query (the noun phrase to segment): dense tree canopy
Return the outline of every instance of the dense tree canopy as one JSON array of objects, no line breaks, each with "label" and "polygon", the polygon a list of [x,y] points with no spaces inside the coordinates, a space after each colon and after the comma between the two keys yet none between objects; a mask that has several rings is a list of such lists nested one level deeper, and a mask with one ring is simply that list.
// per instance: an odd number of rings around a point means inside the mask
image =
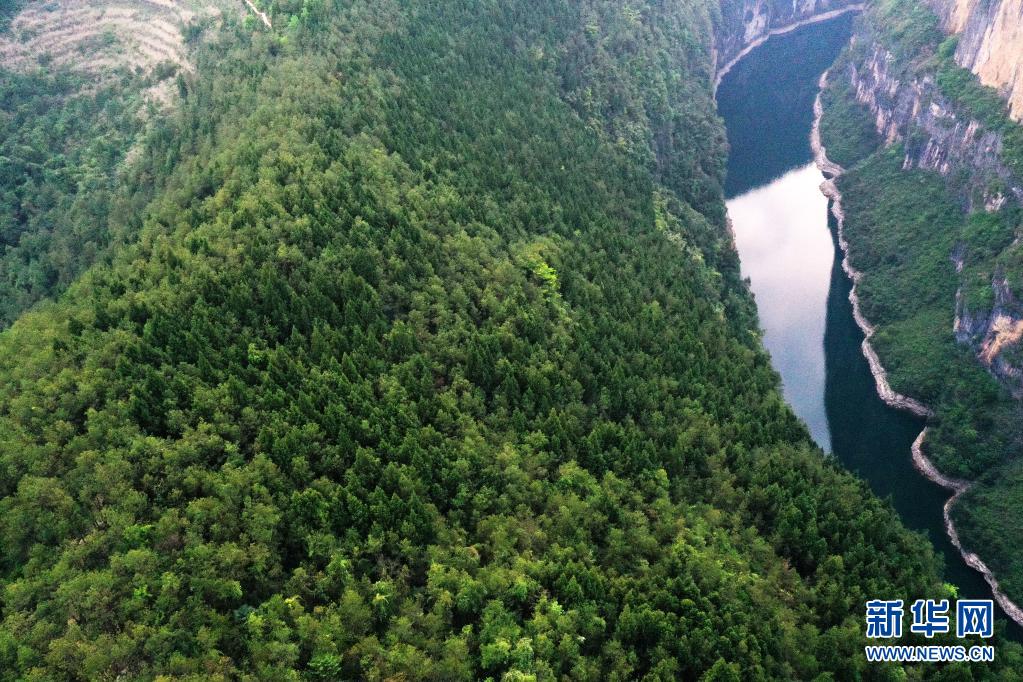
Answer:
[{"label": "dense tree canopy", "polygon": [[[876,596],[911,598],[946,594],[929,544],[901,527],[892,510],[822,455],[781,399],[724,224],[720,190],[724,139],[710,99],[707,7],[646,2],[337,0],[274,5],[276,33],[229,25],[204,53],[164,134],[150,135],[136,162],[157,191],[136,234],[86,273],[57,301],[40,304],[0,336],[0,679],[677,679],[886,679],[902,673],[862,660],[863,601]],[[919,668],[911,673],[959,680],[1011,674],[1019,649],[1000,644],[997,665]]]},{"label": "dense tree canopy", "polygon": [[133,143],[144,133],[140,94],[147,80],[125,73],[98,86],[83,76],[61,69],[38,68],[25,73],[0,69],[0,329],[9,325],[19,314],[39,300],[65,289],[79,274],[105,252],[118,233],[136,232],[139,224],[132,217],[143,209],[151,191],[131,192],[126,157]]}]

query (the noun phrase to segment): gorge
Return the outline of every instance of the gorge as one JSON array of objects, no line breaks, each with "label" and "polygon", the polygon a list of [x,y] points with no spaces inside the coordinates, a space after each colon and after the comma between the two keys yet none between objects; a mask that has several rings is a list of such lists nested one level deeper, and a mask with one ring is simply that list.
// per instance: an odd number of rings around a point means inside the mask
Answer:
[{"label": "gorge", "polygon": [[[728,181],[729,209],[744,275],[751,278],[771,359],[782,376],[786,398],[809,427],[816,441],[849,468],[864,477],[879,496],[889,497],[907,525],[926,534],[945,558],[947,578],[959,588],[961,596],[982,597],[991,594],[980,575],[990,581],[1000,604],[1018,623],[1020,611],[1000,590],[988,570],[976,556],[960,549],[959,539],[948,515],[952,502],[940,486],[953,488],[956,500],[967,488],[940,475],[921,452],[923,418],[931,414],[925,406],[892,390],[876,352],[864,336],[875,331],[863,315],[851,287],[862,276],[849,264],[841,231],[840,195],[833,182],[843,169],[828,159],[820,140],[821,101],[817,95],[818,79],[850,37],[851,23],[847,18],[797,30],[755,49],[756,58],[741,62],[722,81],[718,94],[719,109],[726,122],[731,146]],[[1014,622],[1009,629],[1017,639],[1021,632]]]},{"label": "gorge", "polygon": [[[977,248],[1004,249],[1008,218],[1001,212],[960,226],[961,208],[936,172],[902,168],[899,140],[885,147],[848,77],[853,3],[806,0],[628,0],[225,0],[188,23],[193,0],[0,0],[0,680],[503,680],[701,680],[1021,679],[1023,647],[1003,635],[906,634],[906,645],[993,645],[995,661],[881,664],[869,659],[864,604],[874,598],[945,600],[988,592],[944,539],[941,508],[948,493],[917,474],[909,458],[922,418],[889,408],[880,397],[856,322],[810,143],[820,73],[834,61],[819,132],[836,165],[858,295],[891,390],[933,405],[924,452],[944,474],[955,475],[956,436],[999,432],[905,386],[904,327],[893,326],[877,297],[928,313],[948,344],[918,339],[911,349],[958,348],[961,356],[942,357],[938,385],[954,387],[973,350],[953,337],[954,278],[924,277],[924,297],[883,268],[895,262],[962,276],[962,333],[986,320]],[[981,365],[971,418],[1002,398]],[[977,525],[956,520],[965,546],[1004,556],[996,542],[976,545]],[[1012,364],[1012,345],[1003,334],[983,355]],[[978,481],[956,503],[956,513],[985,489]],[[960,465],[986,465],[974,446]]]}]

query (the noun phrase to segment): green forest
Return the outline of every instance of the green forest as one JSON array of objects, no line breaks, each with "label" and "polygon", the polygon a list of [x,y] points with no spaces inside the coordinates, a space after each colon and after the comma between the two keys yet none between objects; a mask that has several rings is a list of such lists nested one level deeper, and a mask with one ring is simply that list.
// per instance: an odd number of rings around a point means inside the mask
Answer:
[{"label": "green forest", "polygon": [[65,290],[88,266],[109,252],[112,243],[138,232],[139,218],[152,194],[150,177],[131,178],[126,156],[146,132],[140,93],[149,79],[125,72],[96,88],[81,75],[65,69],[42,68],[26,73],[0,68],[0,280],[0,329],[10,325],[21,313],[40,300]]},{"label": "green forest", "polygon": [[[65,99],[62,110],[46,105],[70,76],[0,76],[5,102],[2,201],[5,330],[0,341],[0,680],[759,680],[1020,679],[1023,649],[998,637],[995,664],[868,665],[863,657],[865,599],[950,597],[929,541],[904,529],[891,507],[821,452],[783,401],[725,225],[722,186],[726,148],[711,94],[710,37],[719,15],[714,3],[582,0],[276,0],[273,31],[234,18],[196,43],[197,72],[180,75],[175,109],[140,132],[129,122],[121,90]],[[66,157],[37,155],[59,140]]]},{"label": "green forest", "polygon": [[1023,127],[1009,119],[1005,101],[953,61],[955,38],[945,38],[933,13],[922,4],[888,1],[875,4],[860,25],[861,37],[836,63],[824,100],[823,139],[833,159],[850,170],[838,182],[844,198],[851,262],[865,275],[857,287],[865,316],[879,327],[873,341],[897,391],[921,400],[934,409],[924,450],[944,474],[978,482],[952,510],[963,546],[980,553],[1007,593],[1017,602],[1023,598],[1023,559],[1017,551],[1023,541],[1023,477],[1018,453],[1023,442],[1023,407],[978,360],[968,344],[957,343],[953,328],[958,294],[969,311],[990,311],[994,297],[992,279],[1004,275],[1017,296],[1021,292],[1019,275],[1023,270],[1023,253],[1018,238],[1023,212],[1013,201],[994,211],[966,211],[962,177],[903,167],[907,146],[917,142],[911,138],[885,148],[875,131],[871,113],[857,101],[849,85],[848,70],[875,39],[898,58],[892,65],[900,79],[934,77],[942,97],[966,120],[974,120],[987,129],[1005,133],[1001,158],[1015,171],[1023,167]]}]

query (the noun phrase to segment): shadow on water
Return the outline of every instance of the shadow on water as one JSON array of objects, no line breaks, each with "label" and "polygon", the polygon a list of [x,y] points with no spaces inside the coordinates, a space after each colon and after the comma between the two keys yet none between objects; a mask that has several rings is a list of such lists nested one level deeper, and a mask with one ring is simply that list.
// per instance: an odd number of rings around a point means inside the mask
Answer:
[{"label": "shadow on water", "polygon": [[[817,269],[813,282],[803,284],[796,300],[791,292],[778,292],[787,275],[796,276],[790,259],[772,257],[770,239],[755,240],[757,253],[743,253],[743,241],[736,236],[741,258],[762,264],[776,262],[779,271],[751,278],[773,360],[786,386],[823,374],[813,407],[792,403],[801,416],[816,410],[825,414],[832,453],[842,464],[863,478],[878,496],[889,499],[907,526],[926,535],[944,560],[946,580],[958,586],[962,597],[989,598],[991,593],[981,575],[966,566],[944,532],[943,505],[950,494],[921,476],[912,465],[910,447],[924,423],[907,413],[890,408],[877,395],[875,383],[861,349],[863,334],[854,322],[849,296],[851,284],[842,269],[832,216],[825,214],[806,221],[806,229],[830,231],[833,243],[830,253],[813,252],[812,257],[834,260],[830,271]],[[726,194],[730,200],[748,198],[752,189],[770,198],[770,191],[788,172],[806,165],[812,159],[809,138],[818,77],[834,60],[850,38],[852,17],[848,15],[770,39],[735,66],[722,82],[718,92],[718,109],[725,121],[730,148]],[[797,330],[773,331],[768,327],[772,300],[814,301],[822,299],[817,310],[827,319],[814,321],[824,352],[807,353],[805,349],[770,347],[807,331],[805,317]],[[1002,615],[1009,636],[1020,641],[1023,630]],[[819,197],[809,195],[799,202],[813,212],[821,208]],[[791,239],[782,227],[768,223],[766,228]],[[801,352],[802,363],[784,358]],[[815,439],[827,448],[826,439],[815,432]],[[914,599],[915,595],[889,595],[895,598]],[[774,319],[776,325],[796,317]],[[766,201],[761,211],[773,210]]]},{"label": "shadow on water", "polygon": [[[957,586],[961,598],[991,598],[991,591],[981,575],[967,565],[949,539],[944,527],[943,508],[951,493],[925,478],[913,466],[910,451],[912,444],[924,426],[924,421],[906,412],[890,408],[877,395],[875,381],[861,350],[864,335],[854,321],[849,296],[852,286],[841,266],[842,253],[838,245],[834,217],[828,214],[829,227],[834,238],[835,262],[832,273],[825,333],[826,382],[824,399],[832,440],[832,452],[849,469],[865,479],[875,494],[890,501],[907,527],[925,534],[943,560],[945,580]],[[1023,629],[1001,612],[1006,635],[1017,641],[1023,641]]]},{"label": "shadow on water", "polygon": [[833,452],[844,465],[867,480],[872,490],[882,498],[890,498],[907,526],[926,532],[933,541],[944,537],[942,509],[949,495],[919,474],[912,465],[910,453],[911,445],[924,426],[924,421],[904,411],[892,409],[878,397],[874,378],[860,350],[864,336],[853,318],[849,295],[852,285],[840,266],[842,255],[836,244],[835,263],[832,273],[825,333],[826,382],[824,398],[828,420],[832,428]]},{"label": "shadow on water", "polygon": [[769,40],[733,67],[723,80],[717,92],[718,109],[725,122],[730,151],[725,189],[726,197],[731,198],[769,183],[788,171],[810,162],[813,158],[809,137],[819,76],[837,57],[850,38],[853,16],[845,15],[829,21],[811,25]]}]

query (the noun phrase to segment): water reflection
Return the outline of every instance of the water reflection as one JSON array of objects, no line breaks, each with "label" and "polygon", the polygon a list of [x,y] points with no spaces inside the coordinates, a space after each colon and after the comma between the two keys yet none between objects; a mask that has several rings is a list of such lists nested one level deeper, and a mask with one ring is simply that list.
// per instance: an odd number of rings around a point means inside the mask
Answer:
[{"label": "water reflection", "polygon": [[[812,166],[809,136],[817,79],[849,39],[851,18],[843,17],[770,40],[737,65],[720,84],[717,107],[726,124],[731,149],[726,186],[728,205],[744,275],[750,278],[772,362],[782,377],[785,397],[808,426],[816,441],[841,463],[864,478],[878,496],[889,498],[907,526],[927,535],[946,564],[945,578],[957,585],[963,598],[990,598],[990,591],[978,572],[968,568],[950,542],[943,528],[942,507],[948,494],[917,473],[911,462],[910,445],[924,424],[911,415],[888,407],[878,397],[873,377],[860,349],[864,337],[854,322],[848,297],[851,285],[841,268],[825,201],[818,188],[823,176]],[[1008,620],[1007,635],[1023,642],[1023,630]]]},{"label": "water reflection", "polygon": [[825,450],[831,451],[831,441],[824,401],[826,375],[824,349],[824,335],[834,251],[827,223],[827,199],[817,190],[824,178],[813,163],[783,175],[767,185],[747,192],[730,200],[727,204],[741,261],[743,276],[750,279],[756,297],[765,344],[782,379],[785,398],[808,426],[815,441]]}]

